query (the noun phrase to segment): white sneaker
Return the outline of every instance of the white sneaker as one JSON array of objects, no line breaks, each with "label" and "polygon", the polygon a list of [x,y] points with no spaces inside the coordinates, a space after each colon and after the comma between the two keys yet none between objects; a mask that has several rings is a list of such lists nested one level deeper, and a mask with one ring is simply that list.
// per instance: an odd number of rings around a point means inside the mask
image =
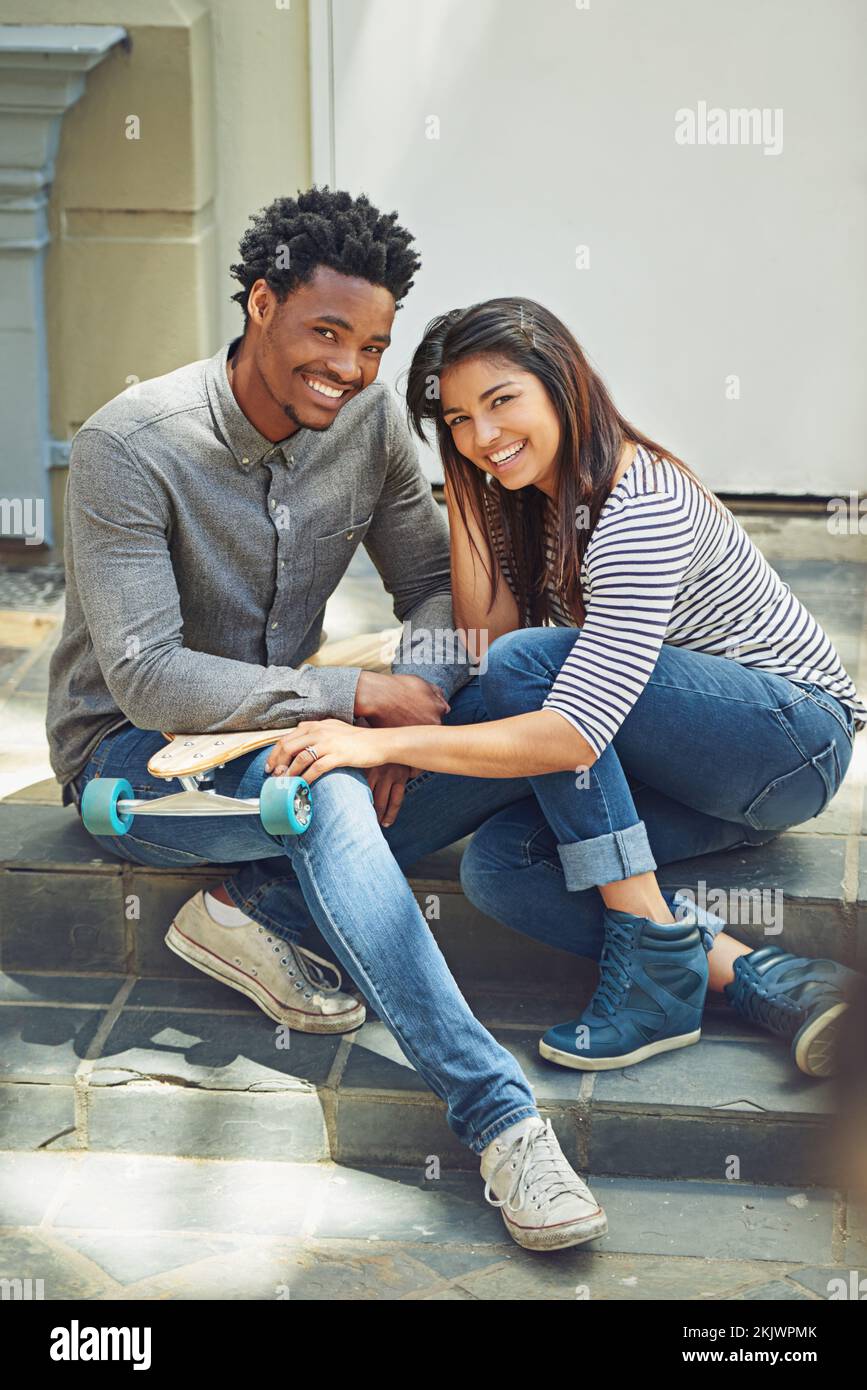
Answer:
[{"label": "white sneaker", "polygon": [[[307,949],[288,943],[257,923],[227,927],[215,921],[208,912],[201,890],[181,908],[164,938],[171,950],[200,970],[252,998],[270,1018],[300,1032],[320,1034],[343,1033],[360,1027],[365,1021],[366,1007],[353,996],[341,991],[342,976],[337,967]],[[333,971],[337,983],[329,984],[323,970]]]},{"label": "white sneaker", "polygon": [[580,1244],[607,1233],[607,1217],[586,1185],[565,1158],[550,1122],[537,1117],[529,1117],[505,1131],[486,1147],[481,1158],[481,1174],[486,1179],[485,1199],[500,1209],[505,1225],[516,1242],[524,1248],[538,1250],[554,1250]]}]

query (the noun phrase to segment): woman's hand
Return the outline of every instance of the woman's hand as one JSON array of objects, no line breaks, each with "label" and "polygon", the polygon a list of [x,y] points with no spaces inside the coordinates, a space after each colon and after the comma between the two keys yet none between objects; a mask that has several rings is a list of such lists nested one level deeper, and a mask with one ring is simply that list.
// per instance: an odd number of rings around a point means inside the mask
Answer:
[{"label": "woman's hand", "polygon": [[336,719],[328,719],[320,721],[304,721],[290,735],[284,735],[272,748],[265,763],[265,771],[277,775],[301,776],[310,784],[329,771],[341,767],[373,768],[389,762],[387,742],[391,730],[362,728]]}]

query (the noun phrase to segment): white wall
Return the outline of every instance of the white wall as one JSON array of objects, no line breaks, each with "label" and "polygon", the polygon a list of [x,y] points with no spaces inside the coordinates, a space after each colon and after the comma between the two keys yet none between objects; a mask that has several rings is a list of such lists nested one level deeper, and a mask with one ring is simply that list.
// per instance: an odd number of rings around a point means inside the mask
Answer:
[{"label": "white wall", "polygon": [[[398,212],[417,236],[425,265],[401,315],[383,372],[394,380],[432,314],[488,296],[513,292],[540,299],[567,321],[608,381],[623,413],[676,450],[718,490],[833,493],[864,484],[865,198],[859,155],[867,104],[863,71],[867,6],[857,0],[590,0],[586,10],[569,0],[333,0],[334,169],[329,171],[314,129],[314,172]],[[765,154],[761,145],[679,145],[675,139],[675,111],[709,107],[783,109],[781,153]],[[578,244],[589,246],[589,269],[574,267]],[[739,377],[740,399],[726,399],[726,377]],[[440,118],[440,139],[425,137],[429,116]],[[329,0],[310,0],[322,20]]]}]

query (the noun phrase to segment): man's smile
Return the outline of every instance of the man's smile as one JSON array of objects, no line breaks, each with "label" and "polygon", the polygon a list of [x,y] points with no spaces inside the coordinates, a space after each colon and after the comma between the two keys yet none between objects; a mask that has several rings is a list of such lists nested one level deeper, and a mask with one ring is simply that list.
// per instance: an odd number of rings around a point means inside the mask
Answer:
[{"label": "man's smile", "polygon": [[339,387],[317,376],[301,373],[302,379],[308,388],[322,404],[336,405],[357,388],[353,387]]}]

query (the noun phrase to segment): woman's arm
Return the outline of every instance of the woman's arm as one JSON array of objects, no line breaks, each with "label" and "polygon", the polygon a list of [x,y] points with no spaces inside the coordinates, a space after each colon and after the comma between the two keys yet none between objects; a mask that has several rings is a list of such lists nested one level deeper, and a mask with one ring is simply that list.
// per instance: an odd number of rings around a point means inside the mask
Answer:
[{"label": "woman's arm", "polygon": [[518,629],[521,625],[517,603],[504,577],[499,586],[496,601],[493,601],[493,585],[471,543],[471,536],[483,558],[488,555],[488,540],[484,527],[469,507],[467,521],[463,519],[448,480],[444,484],[450,531],[452,600],[455,622],[472,657],[480,663],[490,643],[503,634]]},{"label": "woman's arm", "polygon": [[[491,722],[461,726],[410,726],[367,730],[336,720],[303,722],[289,735],[284,735],[270,752],[264,767],[269,773],[303,776],[309,782],[338,767],[368,767],[394,762],[426,770],[491,778],[527,776],[589,768],[598,755],[567,718],[552,710],[541,710]],[[315,762],[309,756],[311,747],[316,752]]]}]

